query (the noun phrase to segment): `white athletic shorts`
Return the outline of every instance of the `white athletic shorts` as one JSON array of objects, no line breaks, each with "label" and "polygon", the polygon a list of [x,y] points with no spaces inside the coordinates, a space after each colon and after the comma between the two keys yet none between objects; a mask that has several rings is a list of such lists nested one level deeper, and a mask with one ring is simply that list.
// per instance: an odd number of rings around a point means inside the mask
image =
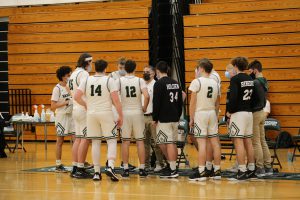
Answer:
[{"label": "white athletic shorts", "polygon": [[230,137],[237,138],[251,138],[253,135],[253,117],[252,112],[238,112],[231,114],[231,116],[229,126],[229,133]]},{"label": "white athletic shorts", "polygon": [[121,135],[122,140],[130,140],[132,139],[132,135],[135,140],[144,140],[145,138],[145,126],[144,115],[142,114],[128,114],[124,113],[123,124],[122,128]]},{"label": "white athletic shorts", "polygon": [[172,144],[177,142],[178,136],[178,122],[163,123],[159,122],[158,123],[156,128],[157,138],[156,136],[157,144]]},{"label": "white athletic shorts", "polygon": [[55,124],[57,136],[62,136],[60,137],[66,136],[73,135],[75,134],[74,125],[73,121],[72,116],[71,114],[63,114],[57,113],[55,119]]},{"label": "white athletic shorts", "polygon": [[117,138],[117,125],[115,124],[113,115],[112,111],[107,111],[109,112],[103,112],[87,113],[87,134],[86,138],[89,139],[112,139]]},{"label": "white athletic shorts", "polygon": [[195,113],[194,122],[194,134],[195,138],[204,138],[209,137],[207,138],[217,137],[218,135],[218,121],[217,116],[215,110],[212,110],[208,111],[199,111]]},{"label": "white athletic shorts", "polygon": [[86,116],[86,111],[82,109],[74,109],[72,113],[75,126],[75,133],[76,138],[85,138],[87,133]]}]

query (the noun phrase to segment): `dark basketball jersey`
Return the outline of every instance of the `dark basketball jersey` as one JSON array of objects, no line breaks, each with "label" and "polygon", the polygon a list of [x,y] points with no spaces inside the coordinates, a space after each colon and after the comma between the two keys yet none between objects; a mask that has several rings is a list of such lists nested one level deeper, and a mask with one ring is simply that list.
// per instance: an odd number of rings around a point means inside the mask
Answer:
[{"label": "dark basketball jersey", "polygon": [[230,90],[229,94],[228,105],[228,111],[229,113],[233,113],[243,111],[252,112],[252,96],[254,88],[254,83],[250,76],[245,73],[240,73],[231,78],[229,89]]},{"label": "dark basketball jersey", "polygon": [[182,108],[183,104],[182,99],[182,91],[177,81],[174,80],[169,77],[163,77],[157,81],[154,86],[153,99],[153,120],[165,123],[172,122],[178,122],[182,113]]}]

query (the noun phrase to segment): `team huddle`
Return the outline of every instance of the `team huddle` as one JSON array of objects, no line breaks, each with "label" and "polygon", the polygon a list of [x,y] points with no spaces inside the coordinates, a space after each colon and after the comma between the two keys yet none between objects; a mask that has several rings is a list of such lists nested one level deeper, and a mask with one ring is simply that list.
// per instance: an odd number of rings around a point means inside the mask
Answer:
[{"label": "team huddle", "polygon": [[[179,176],[176,162],[178,153],[176,144],[178,133],[178,123],[182,115],[183,105],[185,94],[177,81],[168,76],[170,68],[166,62],[162,61],[158,62],[155,68],[148,66],[144,67],[143,79],[135,76],[136,65],[135,61],[122,59],[118,62],[119,70],[106,76],[108,64],[105,60],[96,60],[94,65],[95,75],[88,75],[92,68],[93,58],[89,53],[83,53],[78,60],[76,69],[73,73],[69,66],[61,66],[56,73],[60,82],[54,87],[51,100],[51,108],[56,112],[56,119],[55,124],[57,132],[56,155],[56,172],[66,172],[61,160],[64,136],[74,135],[72,150],[72,166],[71,177],[80,179],[90,178],[96,181],[102,179],[100,168],[101,146],[101,141],[105,139],[107,146],[107,159],[105,171],[106,175],[110,177],[112,181],[120,181],[114,170],[117,153],[117,138],[121,138],[122,144],[121,152],[123,172],[121,176],[125,178],[130,177],[129,150],[130,141],[135,139],[139,161],[139,176],[144,179],[148,175],[151,147],[152,145],[156,158],[156,165],[155,172],[159,172],[161,178],[175,178]],[[211,61],[207,59],[200,59],[195,71],[196,77],[191,83],[189,89],[191,96],[189,111],[190,115],[190,127],[198,153],[198,166],[189,179],[200,181],[205,180],[210,177],[216,179],[221,179],[221,149],[218,134],[218,120],[221,91],[221,78],[213,68]],[[226,117],[228,121],[229,133],[234,143],[237,155],[238,171],[235,179],[242,180],[256,177],[257,166],[270,168],[267,164],[255,163],[256,157],[254,153],[252,141],[253,129],[253,112],[260,112],[264,106],[258,95],[260,86],[244,71],[248,68],[248,61],[242,57],[238,57],[232,60],[231,65],[227,67],[225,75],[231,79],[226,104]],[[90,141],[92,145],[93,174],[89,173],[85,167],[86,158]],[[153,79],[156,74],[157,80]],[[248,165],[244,164],[247,159]]]}]

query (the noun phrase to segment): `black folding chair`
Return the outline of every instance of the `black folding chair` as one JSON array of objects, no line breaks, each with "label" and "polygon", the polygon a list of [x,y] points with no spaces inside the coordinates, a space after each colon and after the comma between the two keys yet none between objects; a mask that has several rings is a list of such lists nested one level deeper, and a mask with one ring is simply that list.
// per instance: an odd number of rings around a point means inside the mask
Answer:
[{"label": "black folding chair", "polygon": [[300,129],[299,127],[298,135],[292,137],[294,144],[294,148],[292,158],[292,162],[293,162],[295,157],[300,157],[300,154],[299,155],[298,153],[297,155],[296,152],[297,149],[299,153],[300,153]]},{"label": "black folding chair", "polygon": [[[272,162],[272,166],[277,165],[279,165],[281,169],[282,167],[282,166],[277,153],[277,150],[279,146],[279,139],[278,135],[280,134],[281,130],[280,124],[279,121],[273,118],[267,118],[265,121],[264,127],[265,129],[266,139],[269,149],[273,149]],[[277,132],[277,133],[276,137],[268,137],[267,132],[271,130]]]},{"label": "black folding chair", "polygon": [[188,121],[184,119],[179,120],[178,133],[179,138],[176,144],[178,149],[180,149],[180,152],[177,157],[177,164],[178,168],[181,162],[182,163],[186,164],[188,161],[186,156],[184,152],[184,149],[187,142],[187,137],[189,130],[189,128]]},{"label": "black folding chair", "polygon": [[[234,143],[233,143],[231,138],[229,137],[229,133],[225,133],[227,134],[219,134],[219,137],[221,145],[221,149],[228,149],[232,150],[228,153],[222,153],[222,155],[228,155],[230,156],[229,160],[232,160],[232,157],[237,154],[233,152],[235,151],[235,147],[234,149]],[[219,123],[218,125],[220,127],[218,128],[222,127],[226,127],[227,129],[227,124],[224,118],[222,118],[222,119]]]}]

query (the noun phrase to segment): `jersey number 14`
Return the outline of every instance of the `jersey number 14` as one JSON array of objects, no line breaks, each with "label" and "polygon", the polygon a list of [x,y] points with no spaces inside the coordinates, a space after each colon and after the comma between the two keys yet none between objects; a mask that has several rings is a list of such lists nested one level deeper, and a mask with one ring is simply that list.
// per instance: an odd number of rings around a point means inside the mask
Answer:
[{"label": "jersey number 14", "polygon": [[95,96],[96,93],[98,95],[96,96],[101,96],[102,93],[101,89],[101,85],[98,85],[95,89],[95,85],[91,85],[91,96]]}]

